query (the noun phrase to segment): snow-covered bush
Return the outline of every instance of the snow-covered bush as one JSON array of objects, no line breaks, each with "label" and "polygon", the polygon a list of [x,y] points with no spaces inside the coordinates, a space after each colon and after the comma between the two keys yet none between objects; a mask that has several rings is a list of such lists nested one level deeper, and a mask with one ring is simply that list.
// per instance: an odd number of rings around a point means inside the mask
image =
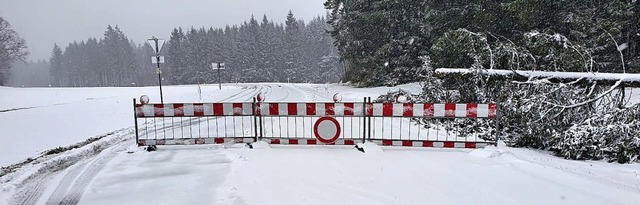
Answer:
[{"label": "snow-covered bush", "polygon": [[[509,146],[528,147],[555,151],[557,155],[572,159],[606,159],[623,163],[637,160],[640,134],[638,130],[638,109],[624,109],[624,111],[610,112],[624,106],[625,99],[620,82],[609,85],[592,80],[578,79],[574,81],[551,82],[547,79],[531,78],[516,82],[511,75],[489,75],[486,70],[497,68],[514,70],[521,69],[531,70],[540,69],[552,71],[566,71],[565,67],[571,67],[571,71],[590,71],[594,63],[587,48],[572,43],[561,35],[532,32],[524,34],[518,43],[488,34],[476,33],[463,29],[457,29],[436,42],[432,58],[425,58],[423,92],[420,98],[426,102],[493,103],[499,104],[500,122],[501,126],[500,135]],[[451,131],[468,132],[476,131],[478,127],[468,121],[442,121]],[[447,66],[470,67],[471,72],[439,74],[434,72],[431,60],[435,66]],[[489,140],[493,140],[494,123],[488,123],[480,126],[486,128],[481,136]],[[471,59],[473,64],[464,64],[465,60],[453,64],[438,58],[443,56],[447,59]]]},{"label": "snow-covered bush", "polygon": [[616,161],[620,163],[637,162],[640,155],[640,104],[636,104],[635,106],[623,109],[617,109],[612,112],[604,114],[595,114],[581,123],[577,124],[562,132],[557,132],[553,134],[553,146],[550,148],[558,155],[570,159],[590,159]]},{"label": "snow-covered bush", "polygon": [[407,91],[400,89],[396,91],[389,91],[387,94],[381,95],[377,98],[373,100],[372,101],[372,102],[377,103],[395,103],[397,98],[400,96],[402,96],[407,99],[406,100],[407,103],[414,102],[416,101],[419,96],[418,95],[414,95]]}]

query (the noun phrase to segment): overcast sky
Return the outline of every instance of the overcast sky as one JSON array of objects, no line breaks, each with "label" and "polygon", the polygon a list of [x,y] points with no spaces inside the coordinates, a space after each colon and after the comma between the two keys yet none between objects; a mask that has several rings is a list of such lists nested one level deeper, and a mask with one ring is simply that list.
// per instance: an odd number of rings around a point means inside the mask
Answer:
[{"label": "overcast sky", "polygon": [[90,37],[102,38],[107,25],[118,25],[128,38],[138,43],[144,43],[146,39],[152,36],[168,39],[173,28],[180,26],[184,28],[195,27],[222,27],[226,25],[239,24],[248,19],[253,13],[259,21],[264,13],[275,22],[283,22],[288,11],[292,10],[296,18],[301,18],[307,21],[316,16],[326,14],[323,5],[325,0],[0,0],[0,16],[9,22],[17,33],[26,40],[30,55],[29,60],[49,59],[54,42],[64,48],[69,42],[85,40]]}]

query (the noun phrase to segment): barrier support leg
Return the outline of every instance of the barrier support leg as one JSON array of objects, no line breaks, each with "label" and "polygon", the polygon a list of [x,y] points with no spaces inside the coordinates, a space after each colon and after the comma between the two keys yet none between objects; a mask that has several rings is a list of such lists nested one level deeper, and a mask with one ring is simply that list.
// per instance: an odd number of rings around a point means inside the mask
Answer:
[{"label": "barrier support leg", "polygon": [[496,131],[495,142],[495,146],[498,147],[498,143],[500,135],[500,125],[501,117],[500,108],[499,104],[496,104]]},{"label": "barrier support leg", "polygon": [[[371,123],[371,118],[373,117],[369,116],[368,119],[368,125],[366,126],[368,130],[368,135],[367,133],[368,140],[371,140],[371,130],[372,126]],[[368,103],[371,103],[371,97],[368,97]]]},{"label": "barrier support leg", "polygon": [[139,140],[138,128],[138,124],[136,112],[136,100],[137,99],[133,98],[133,112],[135,128],[135,135],[136,139],[135,143],[138,144]]},{"label": "barrier support leg", "polygon": [[362,123],[363,127],[362,138],[362,143],[365,143],[366,141],[366,128],[367,130],[366,121],[367,117],[366,116],[366,110],[367,104],[366,97],[364,97],[363,100],[363,119]]},{"label": "barrier support leg", "polygon": [[257,123],[258,116],[257,118],[257,113],[256,109],[258,109],[259,108],[256,103],[256,99],[254,96],[252,105],[253,109],[252,112],[253,118],[254,124],[253,122],[254,128],[254,142],[258,142],[258,129]]}]

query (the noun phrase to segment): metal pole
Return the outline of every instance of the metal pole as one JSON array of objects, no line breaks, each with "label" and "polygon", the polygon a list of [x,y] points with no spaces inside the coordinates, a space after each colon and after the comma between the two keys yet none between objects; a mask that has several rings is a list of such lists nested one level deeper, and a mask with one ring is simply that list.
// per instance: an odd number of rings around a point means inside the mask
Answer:
[{"label": "metal pole", "polygon": [[256,109],[259,109],[255,111],[258,113],[258,118],[259,122],[258,123],[259,139],[262,139],[263,137],[263,114],[260,109],[261,109],[261,101],[257,101],[257,105]]},{"label": "metal pole", "polygon": [[139,141],[138,126],[137,118],[136,107],[136,100],[134,97],[133,102],[134,113],[133,111],[134,116],[135,132],[136,139],[136,143],[137,145]]},{"label": "metal pole", "polygon": [[218,70],[217,68],[218,72],[218,78],[219,86],[219,90],[221,90],[221,85],[220,70],[220,63],[218,63]]},{"label": "metal pole", "polygon": [[501,114],[499,110],[499,104],[496,103],[496,131],[495,142],[495,146],[498,147],[498,143],[500,134],[500,126]]},{"label": "metal pole", "polygon": [[[372,129],[371,122],[371,116],[369,116],[368,119],[368,139],[371,140],[371,127]],[[371,102],[371,97],[368,97],[368,100],[367,100],[370,105]]]},{"label": "metal pole", "polygon": [[258,120],[257,110],[256,110],[258,107],[256,103],[256,99],[254,96],[252,105],[253,109],[252,112],[254,119],[254,124],[255,138],[255,142],[258,142],[258,124],[257,126],[258,121],[257,118]]},{"label": "metal pole", "polygon": [[366,141],[366,118],[367,120],[366,114],[366,110],[367,104],[366,97],[364,97],[363,102],[363,128],[362,143],[365,143]]},{"label": "metal pole", "polygon": [[160,92],[161,104],[165,104],[163,102],[162,86],[161,79],[160,60],[160,56],[158,46],[158,39],[156,38],[152,39],[155,41],[156,57],[157,62],[158,76],[159,86]]}]

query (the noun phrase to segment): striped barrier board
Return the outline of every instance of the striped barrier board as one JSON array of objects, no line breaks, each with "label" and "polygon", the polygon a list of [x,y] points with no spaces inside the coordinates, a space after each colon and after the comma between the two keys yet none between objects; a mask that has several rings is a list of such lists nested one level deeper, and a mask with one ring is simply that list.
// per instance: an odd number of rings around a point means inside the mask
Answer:
[{"label": "striped barrier board", "polygon": [[187,145],[208,144],[215,144],[238,143],[243,143],[254,142],[254,138],[179,138],[175,139],[138,139],[138,146],[161,145]]},{"label": "striped barrier board", "polygon": [[320,141],[316,139],[305,139],[299,138],[301,139],[289,138],[267,138],[263,140],[270,144],[274,144],[279,145],[279,144],[286,145],[354,145],[359,141],[356,139],[339,139],[332,143],[323,143]]},{"label": "striped barrier board", "polygon": [[[370,142],[375,143],[382,146],[390,146],[413,147],[421,147],[444,148],[482,148],[492,144],[487,142],[463,142],[441,141],[431,141],[409,140],[369,140]],[[338,139],[336,142],[328,144],[322,143],[315,139],[301,139],[273,138],[271,139],[265,139],[265,141],[271,144],[301,145],[354,145],[361,141],[358,139]]]},{"label": "striped barrier board", "polygon": [[253,104],[251,103],[176,103],[174,104],[138,104],[135,106],[136,116],[141,118],[148,117],[185,117],[208,116],[252,116]]},{"label": "striped barrier board", "polygon": [[205,116],[319,116],[343,116],[360,117],[364,116],[377,117],[416,117],[439,118],[497,118],[497,104],[491,104],[459,103],[431,104],[427,103],[423,104],[405,103],[255,103],[177,103],[175,104],[138,104],[135,106],[136,116],[141,118],[148,117],[182,117]]},{"label": "striped barrier board", "polygon": [[422,147],[445,148],[482,148],[487,146],[493,144],[488,142],[466,142],[444,141],[432,141],[410,140],[371,140],[371,142],[375,143],[382,146],[390,146],[413,147]]},{"label": "striped barrier board", "polygon": [[[482,148],[490,145],[490,143],[484,142],[462,142],[440,141],[428,141],[406,140],[370,140],[370,142],[383,146],[414,147],[448,148]],[[254,142],[254,138],[191,138],[189,139],[185,138],[183,139],[144,139],[138,140],[138,146],[161,145],[186,145],[209,144],[245,143],[250,143]],[[360,141],[356,139],[339,139],[333,143],[323,143],[316,139],[310,139],[274,138],[263,139],[263,141],[273,145],[355,145]]]}]

